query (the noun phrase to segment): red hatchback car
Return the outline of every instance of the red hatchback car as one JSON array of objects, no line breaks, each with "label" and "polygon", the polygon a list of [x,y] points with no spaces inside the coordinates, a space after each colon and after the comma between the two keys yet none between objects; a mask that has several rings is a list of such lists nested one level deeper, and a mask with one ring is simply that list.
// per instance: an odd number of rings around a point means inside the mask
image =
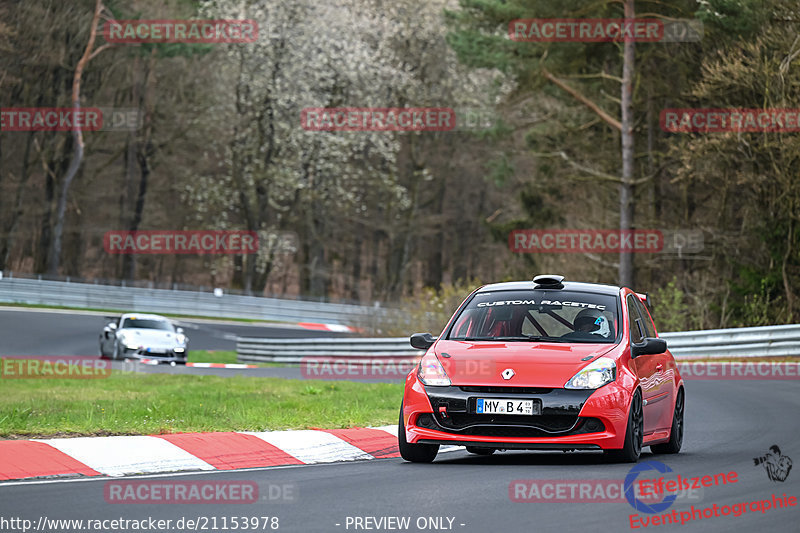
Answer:
[{"label": "red hatchback car", "polygon": [[624,287],[563,281],[563,276],[543,275],[530,282],[512,282],[487,285],[475,290],[460,306],[437,339],[426,333],[411,335],[411,346],[427,350],[418,365],[407,375],[400,415],[398,436],[400,453],[407,462],[433,462],[441,445],[464,445],[469,452],[487,456],[497,450],[521,449],[542,450],[603,450],[613,461],[636,462],[644,445],[656,453],[677,453],[681,448],[684,424],[684,385],[673,357],[658,335],[646,306],[647,297]]}]

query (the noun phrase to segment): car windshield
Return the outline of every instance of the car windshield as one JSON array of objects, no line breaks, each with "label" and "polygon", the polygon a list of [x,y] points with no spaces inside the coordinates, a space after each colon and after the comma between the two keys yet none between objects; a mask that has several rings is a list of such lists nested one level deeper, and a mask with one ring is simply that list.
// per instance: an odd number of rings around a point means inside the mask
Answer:
[{"label": "car windshield", "polygon": [[171,323],[167,321],[154,319],[128,318],[123,321],[123,328],[153,329],[160,330],[173,331],[173,327]]},{"label": "car windshield", "polygon": [[480,293],[474,296],[458,315],[446,338],[453,340],[510,341],[538,341],[580,343],[612,343],[616,341],[619,323],[617,297],[613,296],[586,292],[555,290],[530,290],[526,291],[500,291]]}]

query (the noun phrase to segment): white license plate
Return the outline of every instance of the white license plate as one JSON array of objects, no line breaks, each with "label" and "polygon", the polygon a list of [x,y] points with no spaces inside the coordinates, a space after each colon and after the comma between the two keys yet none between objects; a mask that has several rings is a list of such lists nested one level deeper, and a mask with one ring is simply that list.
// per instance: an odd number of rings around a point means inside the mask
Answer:
[{"label": "white license plate", "polygon": [[539,404],[531,400],[504,399],[502,398],[488,398],[486,399],[478,398],[476,404],[476,412],[479,414],[497,414],[520,415],[529,415],[540,414]]}]

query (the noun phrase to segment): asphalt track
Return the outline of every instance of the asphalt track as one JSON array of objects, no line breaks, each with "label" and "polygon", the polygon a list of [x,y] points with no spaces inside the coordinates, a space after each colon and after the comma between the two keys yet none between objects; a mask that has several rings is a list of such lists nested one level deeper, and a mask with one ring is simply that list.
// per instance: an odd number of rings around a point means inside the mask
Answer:
[{"label": "asphalt track", "polygon": [[[174,523],[181,518],[205,521],[205,531],[233,531],[231,517],[279,517],[279,532],[390,531],[537,532],[631,531],[630,515],[651,516],[635,511],[626,501],[605,503],[549,502],[512,502],[508,489],[513,480],[624,480],[632,465],[605,463],[594,453],[503,453],[481,458],[459,451],[444,453],[431,465],[408,464],[399,459],[196,474],[178,474],[146,479],[200,481],[252,481],[258,484],[262,500],[252,504],[227,505],[217,504],[108,504],[104,499],[104,479],[11,482],[0,485],[0,531],[22,531],[1,519],[24,518],[36,525],[40,519],[172,519],[172,526],[161,531],[182,531]],[[734,471],[739,475],[735,483],[701,489],[687,500],[677,500],[667,512],[737,504],[784,495],[800,497],[800,474],[797,465],[784,482],[770,481],[763,467],[754,465],[753,457],[763,456],[771,445],[779,445],[784,455],[800,461],[800,431],[797,412],[800,384],[797,380],[776,381],[687,381],[686,432],[682,454],[674,456],[657,456],[645,451],[641,460],[659,460],[683,477],[696,477]],[[58,342],[64,349],[83,350],[83,346],[58,324],[53,315],[17,317],[0,314],[0,353],[8,354],[53,349]],[[647,531],[799,531],[800,506],[759,512],[748,509],[745,514],[704,518],[681,525],[649,526]],[[354,528],[353,517],[411,517],[408,529]],[[419,517],[452,517],[452,526],[417,528]],[[27,342],[16,339],[8,350],[8,332],[25,335]],[[52,528],[39,531],[76,531],[69,528]],[[272,500],[269,494],[282,492],[286,496]],[[61,332],[50,340],[46,332]],[[107,527],[104,531],[132,531]],[[223,519],[228,518],[227,529],[223,529]]]},{"label": "asphalt track", "polygon": [[[107,321],[106,314],[58,310],[46,310],[0,307],[0,356],[99,356],[98,337]],[[235,336],[283,338],[302,338],[342,336],[334,332],[305,329],[294,325],[273,323],[249,323],[186,319],[174,319],[185,331],[190,340],[189,350],[235,350]],[[301,375],[300,369],[295,367],[269,367],[245,370],[158,365],[126,365],[115,360],[111,368],[131,370],[147,373],[185,373],[226,376],[241,375],[256,377],[278,377],[299,379]]]}]

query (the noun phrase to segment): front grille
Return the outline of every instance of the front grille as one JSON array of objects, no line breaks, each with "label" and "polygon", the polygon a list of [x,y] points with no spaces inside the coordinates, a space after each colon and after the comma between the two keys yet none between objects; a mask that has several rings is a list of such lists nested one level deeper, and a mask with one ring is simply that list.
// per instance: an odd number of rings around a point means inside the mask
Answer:
[{"label": "front grille", "polygon": [[168,359],[183,358],[185,355],[185,353],[177,354],[172,350],[163,350],[159,352],[154,351],[148,352],[144,350],[137,350],[137,354],[141,357],[147,359]]},{"label": "front grille", "polygon": [[523,427],[512,427],[490,426],[488,427],[477,427],[468,429],[460,433],[462,435],[496,437],[516,437],[523,438],[550,437],[555,436],[535,428]]},{"label": "front grille", "polygon": [[505,426],[517,426],[536,427],[541,429],[546,433],[555,433],[567,431],[573,427],[578,420],[578,416],[568,415],[488,415],[472,413],[463,413],[451,412],[447,418],[443,417],[441,413],[435,413],[436,421],[443,427],[455,430],[463,430],[472,426],[488,426],[492,425]]},{"label": "front grille", "polygon": [[[506,415],[497,417],[465,413],[452,413],[446,418],[442,417],[440,413],[434,413],[431,420],[426,414],[420,425],[455,434],[477,436],[504,437],[550,437],[599,432],[606,430],[603,424],[598,418],[572,416],[568,415],[548,415],[531,417],[527,416]],[[432,427],[435,422],[437,428]]]},{"label": "front grille", "polygon": [[504,386],[459,386],[461,391],[475,393],[487,393],[510,394],[548,394],[554,389],[550,388],[522,387]]},{"label": "front grille", "polygon": [[136,351],[140,354],[144,356],[169,356],[173,355],[173,351],[168,349],[161,348],[151,349],[143,348]]}]

